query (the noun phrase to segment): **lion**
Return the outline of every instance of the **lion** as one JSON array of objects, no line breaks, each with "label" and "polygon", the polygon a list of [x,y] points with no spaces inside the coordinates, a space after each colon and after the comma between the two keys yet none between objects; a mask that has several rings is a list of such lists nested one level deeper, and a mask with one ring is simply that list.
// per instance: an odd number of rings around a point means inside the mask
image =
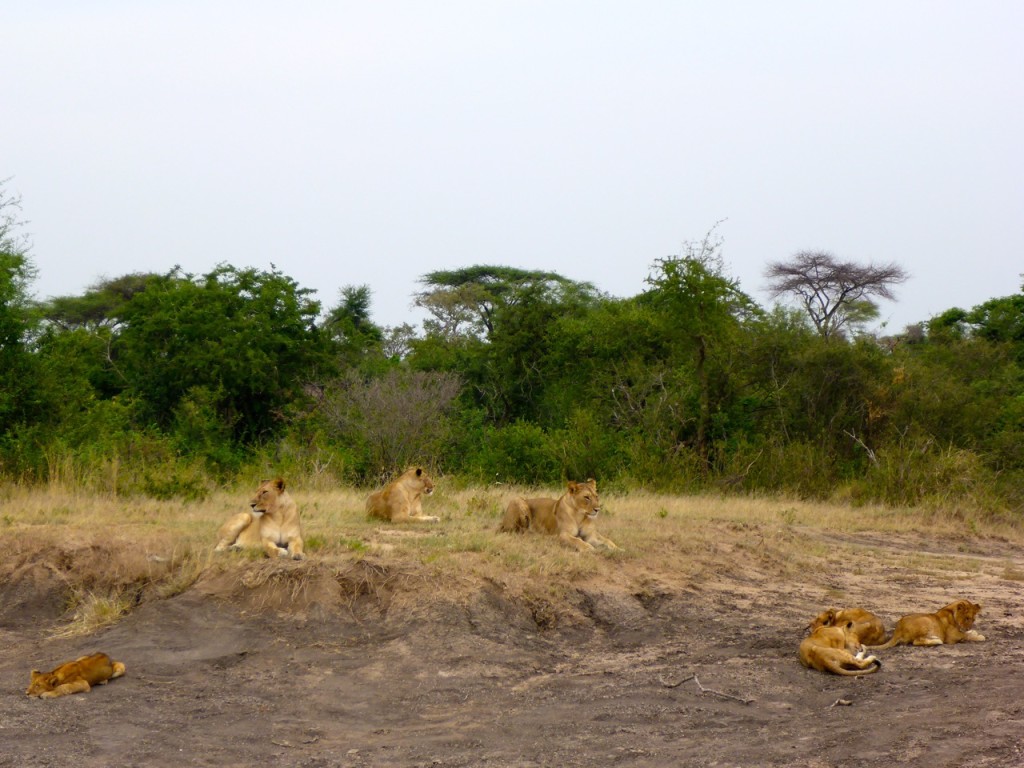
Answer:
[{"label": "lion", "polygon": [[285,481],[280,477],[273,480],[263,480],[250,502],[251,511],[238,513],[229,518],[219,529],[215,551],[235,550],[250,547],[262,547],[268,556],[290,557],[296,561],[304,558],[304,548],[298,508],[285,489]]},{"label": "lion", "polygon": [[842,626],[853,621],[853,629],[859,642],[865,645],[884,643],[886,634],[883,622],[878,616],[862,608],[852,608],[850,609],[830,609],[821,613],[809,624],[808,629],[812,632],[821,626]]},{"label": "lion", "polygon": [[440,522],[440,517],[424,515],[422,507],[422,496],[432,494],[434,489],[432,480],[422,467],[412,467],[384,488],[374,492],[368,497],[365,505],[366,513],[369,518],[378,518],[392,522]]},{"label": "lion", "polygon": [[106,653],[95,653],[61,665],[47,674],[33,669],[30,675],[30,683],[25,693],[31,697],[52,698],[88,691],[95,685],[104,685],[110,680],[124,675],[126,670],[124,663],[113,661]]},{"label": "lion", "polygon": [[617,550],[622,549],[610,539],[597,534],[594,519],[600,511],[600,503],[595,480],[591,478],[584,482],[568,482],[566,493],[557,499],[545,498],[515,498],[509,502],[499,527],[500,532],[522,532],[530,530],[545,534],[556,535],[562,543],[579,551],[592,551],[596,549]]},{"label": "lion", "polygon": [[912,614],[904,616],[897,621],[891,638],[882,645],[868,646],[873,649],[886,649],[902,644],[910,644],[918,646],[931,646],[957,643],[963,641],[980,642],[986,640],[985,636],[971,628],[982,606],[966,600],[959,600],[940,609],[933,614]]},{"label": "lion", "polygon": [[799,657],[804,666],[810,669],[846,676],[857,676],[877,672],[881,667],[881,661],[873,655],[865,656],[865,647],[858,641],[853,621],[841,626],[820,626],[802,641],[799,648]]}]

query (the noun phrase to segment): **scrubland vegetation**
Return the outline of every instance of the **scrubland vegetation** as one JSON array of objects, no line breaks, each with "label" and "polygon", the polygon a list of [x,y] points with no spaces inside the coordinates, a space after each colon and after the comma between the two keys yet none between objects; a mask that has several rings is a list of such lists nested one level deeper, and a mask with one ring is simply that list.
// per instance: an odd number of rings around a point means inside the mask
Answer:
[{"label": "scrubland vegetation", "polygon": [[9,486],[71,489],[132,504],[140,499],[197,502],[278,474],[303,493],[371,488],[410,463],[422,463],[451,488],[556,485],[566,479],[598,478],[603,491],[749,495],[928,510],[962,520],[1017,521],[1024,497],[1024,293],[995,298],[971,309],[954,308],[905,329],[871,330],[876,304],[903,275],[894,265],[878,271],[816,252],[765,267],[787,305],[760,307],[728,275],[713,233],[674,256],[652,260],[647,290],[633,297],[611,297],[566,276],[493,265],[429,273],[414,300],[429,316],[422,326],[380,327],[372,321],[372,286],[348,286],[328,308],[284,273],[223,265],[206,275],[138,273],[104,278],[81,294],[37,301],[31,292],[35,270],[17,218],[18,202],[0,191],[0,479]]}]

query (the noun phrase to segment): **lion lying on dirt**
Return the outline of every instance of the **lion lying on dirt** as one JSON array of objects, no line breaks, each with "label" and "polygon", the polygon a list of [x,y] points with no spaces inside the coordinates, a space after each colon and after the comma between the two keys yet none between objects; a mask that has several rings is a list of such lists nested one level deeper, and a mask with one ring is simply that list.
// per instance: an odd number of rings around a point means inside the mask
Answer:
[{"label": "lion lying on dirt", "polygon": [[872,655],[865,657],[865,649],[859,641],[854,630],[854,622],[850,621],[844,626],[820,626],[801,642],[799,649],[799,657],[804,666],[819,671],[848,676],[864,675],[876,672],[881,668],[881,661]]},{"label": "lion lying on dirt", "polygon": [[382,489],[374,492],[368,498],[365,506],[367,517],[374,517],[393,522],[439,522],[440,518],[436,516],[428,516],[423,513],[421,496],[432,494],[434,489],[432,480],[422,467],[412,467]]},{"label": "lion lying on dirt", "polygon": [[285,489],[283,478],[262,481],[250,503],[251,511],[238,513],[227,520],[219,530],[215,551],[253,547],[262,547],[268,556],[290,557],[295,560],[304,559],[303,544],[298,508]]},{"label": "lion lying on dirt", "polygon": [[600,503],[595,480],[591,478],[582,483],[570,481],[567,486],[567,492],[557,499],[518,497],[509,502],[499,528],[500,532],[521,532],[532,530],[542,534],[557,535],[561,542],[579,551],[591,551],[597,548],[612,550],[621,549],[613,541],[598,534],[594,520],[600,510]]},{"label": "lion lying on dirt", "polygon": [[822,626],[843,626],[852,622],[853,626],[853,631],[859,642],[865,645],[872,645],[884,642],[886,633],[881,618],[867,610],[860,608],[852,608],[850,609],[830,609],[821,613],[809,624],[808,629],[812,632]]},{"label": "lion lying on dirt", "polygon": [[886,649],[902,644],[910,644],[918,646],[930,646],[957,643],[963,641],[981,642],[987,638],[971,628],[982,606],[966,600],[959,600],[944,607],[933,614],[910,614],[899,619],[895,626],[892,637],[885,644],[869,646],[873,649]]},{"label": "lion lying on dirt", "polygon": [[82,656],[74,661],[65,663],[47,674],[32,669],[26,694],[31,697],[52,698],[83,692],[88,692],[92,686],[105,684],[110,680],[124,675],[126,670],[123,663],[114,661],[104,653],[96,653],[89,656]]}]

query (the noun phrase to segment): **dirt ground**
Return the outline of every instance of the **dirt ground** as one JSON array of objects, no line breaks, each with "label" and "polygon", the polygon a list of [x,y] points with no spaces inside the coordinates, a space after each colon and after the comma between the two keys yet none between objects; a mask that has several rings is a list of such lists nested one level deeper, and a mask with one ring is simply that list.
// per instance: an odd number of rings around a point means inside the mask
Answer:
[{"label": "dirt ground", "polygon": [[[0,693],[0,766],[156,766],[486,766],[523,768],[537,766],[1019,766],[1024,764],[1024,550],[997,539],[943,540],[921,535],[831,535],[814,530],[799,534],[820,550],[820,566],[796,571],[757,550],[756,533],[723,526],[715,546],[686,575],[661,569],[656,555],[623,560],[614,579],[580,577],[560,599],[545,600],[495,580],[464,580],[436,591],[416,566],[360,560],[239,561],[237,569],[213,569],[188,590],[172,598],[147,600],[119,623],[85,638],[54,639],[56,602],[44,568],[22,568],[0,586]],[[985,606],[976,627],[988,641],[935,648],[898,648],[882,652],[883,670],[862,678],[841,678],[807,670],[798,663],[797,647],[808,619],[823,608],[863,604],[891,623],[902,613],[933,610],[963,596]],[[127,665],[127,676],[85,694],[46,701],[24,696],[29,671],[102,649]]]}]

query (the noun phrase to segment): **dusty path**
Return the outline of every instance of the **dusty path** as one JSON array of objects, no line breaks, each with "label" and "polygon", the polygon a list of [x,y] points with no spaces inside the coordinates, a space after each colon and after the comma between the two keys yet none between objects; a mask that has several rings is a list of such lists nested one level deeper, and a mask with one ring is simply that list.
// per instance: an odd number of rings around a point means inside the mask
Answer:
[{"label": "dusty path", "polygon": [[[371,766],[896,766],[1024,766],[1024,552],[1002,542],[956,543],[912,537],[833,536],[842,558],[813,572],[779,575],[785,564],[751,556],[749,546],[731,551],[727,543],[689,576],[658,572],[656,564],[627,562],[616,585],[581,580],[567,604],[538,606],[511,595],[499,584],[477,583],[458,597],[432,598],[423,585],[401,610],[370,591],[345,600],[307,599],[300,610],[282,610],[282,584],[265,578],[268,565],[255,564],[262,578],[217,575],[172,599],[147,602],[118,624],[91,637],[57,641],[8,620],[0,633],[6,652],[0,665],[4,701],[0,716],[0,766]],[[882,672],[861,679],[841,679],[802,669],[795,656],[801,628],[816,610],[838,603],[867,605],[891,622],[902,612],[933,609],[963,595],[985,604],[978,626],[989,641],[930,649],[898,648],[885,652]],[[44,702],[23,696],[29,670],[97,649],[106,650],[129,666],[127,676],[84,695]],[[275,566],[322,580],[326,566],[308,563]],[[403,584],[392,578],[387,588],[401,592]]]}]

